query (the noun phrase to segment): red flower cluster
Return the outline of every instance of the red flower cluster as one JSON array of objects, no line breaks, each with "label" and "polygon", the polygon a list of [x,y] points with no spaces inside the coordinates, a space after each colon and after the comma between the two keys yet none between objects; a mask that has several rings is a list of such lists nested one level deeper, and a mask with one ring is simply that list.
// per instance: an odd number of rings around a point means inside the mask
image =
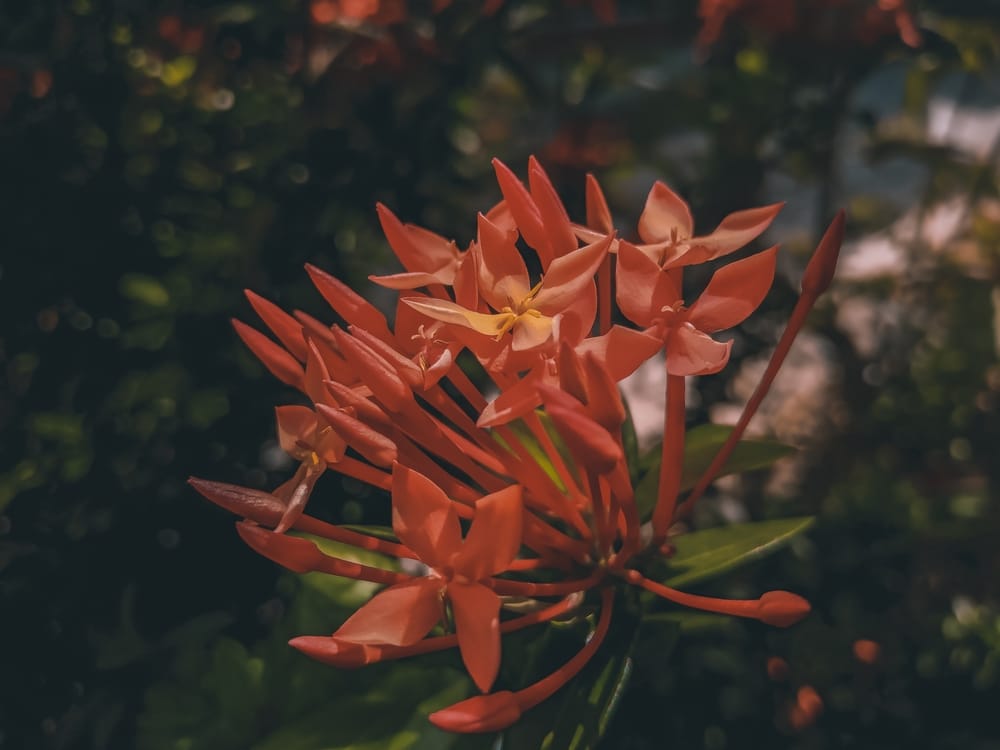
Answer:
[{"label": "red flower cluster", "polygon": [[[290,480],[270,493],[192,478],[193,486],[210,500],[244,517],[238,532],[253,549],[295,572],[319,571],[388,585],[329,636],[302,636],[291,644],[313,658],[336,666],[353,667],[457,646],[480,695],[431,715],[436,726],[465,733],[506,727],[573,677],[601,645],[612,613],[615,585],[640,587],[676,604],[788,626],[805,617],[810,605],[796,594],[774,590],[752,600],[722,600],[673,590],[644,576],[647,562],[670,550],[664,543],[674,519],[687,512],[720,470],[775,375],[809,309],[831,280],[844,228],[841,213],[827,231],[803,278],[802,295],[757,392],[726,446],[692,492],[678,505],[685,430],[684,391],[687,376],[719,372],[727,363],[731,347],[711,335],[739,324],[760,304],[774,279],[776,247],[721,267],[693,303],[683,299],[681,280],[685,267],[724,257],[758,238],[781,208],[776,204],[730,214],[712,233],[698,234],[685,202],[661,182],[652,188],[638,225],[638,243],[619,239],[597,180],[588,177],[586,223],[573,223],[542,167],[532,158],[526,185],[499,161],[493,162],[504,200],[478,219],[478,236],[464,250],[443,236],[402,222],[383,205],[377,208],[387,238],[405,270],[372,281],[403,292],[392,327],[378,310],[338,280],[316,268],[306,267],[314,283],[345,324],[330,326],[298,311],[291,315],[249,291],[248,299],[276,340],[237,321],[239,336],[276,377],[302,392],[311,405],[277,408],[279,443],[301,466]],[[624,407],[616,384],[659,351],[665,352],[667,399],[658,500],[648,528],[642,526],[623,446]],[[593,635],[579,654],[550,676],[522,690],[490,693],[500,665],[502,635],[578,610],[592,590],[600,613]],[[303,512],[317,480],[328,468],[391,493],[394,540],[323,522]],[[314,542],[288,529],[419,563],[397,569],[367,566],[325,554]],[[462,351],[500,394],[490,403],[457,362]],[[520,251],[525,244],[535,252],[542,276],[533,278]],[[523,603],[534,599],[534,609],[505,616],[506,604]],[[632,326],[612,324],[613,301]]]}]

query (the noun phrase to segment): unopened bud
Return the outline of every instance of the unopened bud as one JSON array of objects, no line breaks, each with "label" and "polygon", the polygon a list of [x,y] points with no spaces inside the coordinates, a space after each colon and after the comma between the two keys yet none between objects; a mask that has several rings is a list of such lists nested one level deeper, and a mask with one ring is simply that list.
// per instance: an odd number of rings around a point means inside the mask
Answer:
[{"label": "unopened bud", "polygon": [[881,647],[877,642],[866,639],[860,639],[855,641],[852,648],[855,658],[863,664],[872,665],[878,661],[881,655]]},{"label": "unopened bud", "polygon": [[297,573],[312,572],[324,562],[325,557],[314,543],[302,538],[272,532],[252,524],[242,522],[237,524],[237,531],[245,543],[261,555]]},{"label": "unopened bud", "polygon": [[285,510],[285,505],[273,494],[263,491],[220,482],[215,482],[191,477],[187,482],[207,499],[235,515],[246,518],[264,526],[273,527],[277,525]]},{"label": "unopened bud", "polygon": [[316,661],[340,668],[358,668],[378,660],[379,647],[366,644],[360,644],[350,643],[326,636],[300,636],[290,640],[289,645]]},{"label": "unopened bud", "polygon": [[492,694],[475,696],[431,714],[428,719],[436,726],[446,731],[465,733],[484,733],[498,731],[510,726],[520,718],[521,710],[515,695],[509,691],[500,691]]},{"label": "unopened bud", "polygon": [[346,442],[363,456],[377,466],[387,468],[397,459],[397,446],[391,439],[342,410],[331,408],[323,404],[316,404],[317,411]]},{"label": "unopened bud", "polygon": [[757,618],[766,624],[778,627],[788,627],[797,623],[807,616],[811,610],[809,602],[802,597],[793,593],[779,590],[765,593],[758,599]]},{"label": "unopened bud", "polygon": [[829,286],[833,278],[843,241],[846,214],[842,208],[834,218],[821,239],[803,274],[801,285],[803,295],[808,295],[815,298],[824,293]]}]

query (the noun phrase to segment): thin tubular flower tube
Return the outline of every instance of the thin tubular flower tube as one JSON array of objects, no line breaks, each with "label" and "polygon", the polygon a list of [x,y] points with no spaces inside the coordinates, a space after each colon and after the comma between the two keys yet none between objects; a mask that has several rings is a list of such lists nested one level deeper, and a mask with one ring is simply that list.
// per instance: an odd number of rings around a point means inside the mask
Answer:
[{"label": "thin tubular flower tube", "polygon": [[[653,598],[619,595],[627,587],[647,591],[675,605],[751,619],[776,627],[792,626],[810,612],[806,599],[784,590],[769,591],[756,599],[726,600],[678,591],[648,577],[673,546],[665,543],[676,519],[687,513],[724,466],[759,405],[816,300],[832,282],[844,228],[843,212],[834,219],[802,277],[802,293],[763,376],[736,427],[692,490],[680,505],[687,433],[685,400],[690,376],[717,373],[729,363],[733,343],[711,337],[739,325],[761,305],[776,274],[777,246],[719,265],[700,294],[688,305],[681,282],[685,267],[723,259],[758,239],[771,225],[782,204],[732,212],[710,234],[697,234],[689,205],[664,183],[653,184],[634,232],[618,232],[597,179],[587,175],[585,222],[574,223],[548,174],[532,156],[524,181],[498,159],[493,161],[501,201],[478,215],[476,236],[463,244],[408,223],[379,203],[377,218],[404,271],[369,278],[399,295],[392,320],[344,283],[310,264],[305,270],[337,318],[329,322],[280,307],[249,290],[245,296],[266,332],[233,320],[236,333],[269,373],[298,392],[302,401],[275,409],[279,445],[293,460],[296,470],[271,492],[194,478],[189,483],[204,497],[240,518],[236,531],[251,549],[295,573],[320,573],[374,583],[380,588],[330,635],[292,638],[291,646],[322,663],[347,668],[455,648],[480,694],[431,715],[431,722],[453,732],[502,730],[576,677],[601,648],[616,606],[628,607],[638,617]],[[589,616],[600,610],[593,634],[575,657],[535,684],[492,692],[503,657],[503,635],[565,617]],[[656,499],[651,508],[636,492],[635,478],[655,468],[657,457],[638,458],[619,384],[653,357],[662,357],[666,391]],[[392,530],[353,528],[320,520],[308,512],[330,486],[333,473],[389,493]],[[350,551],[375,555],[356,563]],[[381,491],[364,502],[385,502]]]},{"label": "thin tubular flower tube", "polygon": [[803,276],[802,291],[781,337],[758,384],[744,408],[737,423],[728,438],[678,510],[678,515],[687,515],[726,463],[766,395],[813,306],[832,280],[843,239],[846,213],[840,210],[824,234]]},{"label": "thin tubular flower tube", "polygon": [[612,590],[606,588],[602,593],[600,618],[594,632],[583,649],[558,670],[525,689],[516,692],[504,691],[484,696],[476,696],[431,714],[428,719],[438,727],[449,731],[467,733],[479,733],[495,731],[507,727],[519,718],[523,712],[543,702],[579,673],[590,660],[602,644],[610,625],[614,599]]}]

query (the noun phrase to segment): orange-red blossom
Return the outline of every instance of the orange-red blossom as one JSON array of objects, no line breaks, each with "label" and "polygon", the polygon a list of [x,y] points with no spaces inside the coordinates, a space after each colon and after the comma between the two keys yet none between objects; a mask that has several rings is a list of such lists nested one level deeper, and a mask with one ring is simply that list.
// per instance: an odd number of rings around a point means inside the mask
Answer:
[{"label": "orange-red blossom", "polygon": [[[314,658],[346,669],[458,646],[467,670],[482,694],[431,715],[438,727],[461,732],[493,731],[507,726],[570,680],[600,648],[612,616],[615,586],[637,586],[677,605],[790,626],[809,613],[809,603],[795,594],[775,590],[751,600],[724,600],[671,589],[646,576],[649,562],[660,554],[670,525],[704,493],[738,440],[812,305],[830,282],[842,238],[843,216],[836,218],[803,276],[803,293],[759,389],[730,439],[690,495],[680,498],[686,377],[717,372],[727,364],[731,345],[710,335],[739,324],[760,305],[774,278],[776,247],[722,266],[692,303],[685,303],[681,269],[735,252],[763,233],[781,206],[731,213],[711,235],[696,236],[687,204],[660,182],[650,192],[634,244],[618,236],[596,179],[588,178],[586,223],[574,224],[540,164],[532,158],[526,186],[501,162],[494,162],[504,200],[479,218],[479,233],[464,252],[453,241],[401,221],[380,205],[382,225],[405,270],[374,280],[404,292],[393,324],[352,289],[315,267],[306,267],[317,288],[341,320],[331,326],[297,310],[290,314],[248,291],[248,298],[274,338],[234,320],[238,334],[273,375],[302,394],[307,404],[278,407],[279,444],[301,464],[293,477],[272,492],[195,479],[190,482],[205,497],[244,518],[238,533],[256,551],[296,572],[317,571],[386,585],[331,635],[300,636],[291,645]],[[627,415],[616,384],[662,350],[667,378],[667,402],[659,491],[650,534],[642,532],[621,431]],[[491,693],[502,658],[501,635],[596,606],[595,633],[575,658],[533,685]],[[391,493],[394,538],[323,522],[305,512],[315,486],[328,469]],[[380,564],[365,565],[326,553],[310,535],[376,553]],[[491,404],[457,361],[463,351],[499,396]],[[541,274],[533,279],[519,248],[523,243],[536,252]],[[637,327],[614,324],[613,299],[622,316]],[[417,561],[398,567],[393,559]]]}]

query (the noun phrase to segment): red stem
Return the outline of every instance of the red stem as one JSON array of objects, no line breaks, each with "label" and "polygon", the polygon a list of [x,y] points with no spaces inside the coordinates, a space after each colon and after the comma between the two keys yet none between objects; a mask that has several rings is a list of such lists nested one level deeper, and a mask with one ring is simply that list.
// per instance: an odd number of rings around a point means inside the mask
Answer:
[{"label": "red stem", "polygon": [[537,705],[548,698],[579,673],[598,650],[607,634],[613,609],[613,589],[607,588],[602,593],[601,610],[598,622],[594,632],[585,645],[576,655],[556,671],[525,689],[514,693],[518,706],[522,712]]},{"label": "red stem", "polygon": [[664,430],[657,501],[652,518],[653,532],[652,547],[657,548],[662,545],[673,520],[683,467],[686,410],[685,405],[685,377],[668,374],[666,380],[666,404],[664,420]]},{"label": "red stem", "polygon": [[816,300],[815,295],[801,295],[761,379],[746,405],[736,425],[725,442],[698,481],[685,501],[678,507],[676,515],[680,517],[690,513],[694,505],[722,470],[769,390],[788,353],[795,338],[803,326],[810,311]]}]

